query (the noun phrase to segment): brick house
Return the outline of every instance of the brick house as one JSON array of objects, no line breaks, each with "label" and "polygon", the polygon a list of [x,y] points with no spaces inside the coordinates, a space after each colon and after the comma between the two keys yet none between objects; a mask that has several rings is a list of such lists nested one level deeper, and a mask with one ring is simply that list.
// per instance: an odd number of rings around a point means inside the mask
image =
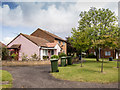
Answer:
[{"label": "brick house", "polygon": [[44,55],[45,56],[48,56],[50,59],[51,55],[57,55],[61,52],[63,52],[67,53],[66,48],[67,45],[65,40],[51,33],[44,30],[38,28],[37,30],[30,35],[23,34],[21,33],[10,42],[7,46],[10,48],[8,48],[12,53],[10,54],[15,53],[19,54],[18,55],[18,60],[22,60],[22,57],[23,53],[28,56],[26,57],[29,58],[31,57],[31,55],[36,54],[38,54],[36,55],[40,58],[39,59],[43,60]]},{"label": "brick house", "polygon": [[[104,58],[102,57],[107,58],[112,57],[117,59],[120,58],[120,50],[118,50],[106,48],[104,50],[100,48],[99,51],[99,58]],[[88,54],[93,53],[95,56],[96,54],[96,53],[94,49],[92,48],[88,50]],[[118,54],[119,51],[119,56]]]},{"label": "brick house", "polygon": [[67,44],[65,40],[59,37],[58,36],[51,33],[47,31],[43,30],[39,28],[38,29],[30,35],[34,36],[46,39],[47,40],[51,43],[58,43],[60,45],[61,49],[61,51],[65,53],[66,55],[67,53]]}]

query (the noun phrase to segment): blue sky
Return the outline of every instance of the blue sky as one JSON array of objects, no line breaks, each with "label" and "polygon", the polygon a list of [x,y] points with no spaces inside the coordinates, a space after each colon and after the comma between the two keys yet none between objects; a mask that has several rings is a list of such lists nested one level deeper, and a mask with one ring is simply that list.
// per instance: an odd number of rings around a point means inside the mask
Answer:
[{"label": "blue sky", "polygon": [[0,37],[2,42],[6,44],[10,42],[13,38],[17,36],[19,33],[30,34],[38,28],[40,28],[44,30],[46,30],[59,36],[65,39],[65,37],[69,36],[71,35],[71,31],[73,27],[77,27],[78,23],[79,17],[80,12],[86,10],[86,11],[90,9],[90,7],[103,8],[109,8],[110,10],[115,12],[115,13],[117,17],[118,11],[118,3],[116,2],[2,2],[2,4],[0,6],[0,12],[1,10],[0,17],[1,15],[2,19],[0,19],[0,26],[2,26],[2,32],[0,32]]}]

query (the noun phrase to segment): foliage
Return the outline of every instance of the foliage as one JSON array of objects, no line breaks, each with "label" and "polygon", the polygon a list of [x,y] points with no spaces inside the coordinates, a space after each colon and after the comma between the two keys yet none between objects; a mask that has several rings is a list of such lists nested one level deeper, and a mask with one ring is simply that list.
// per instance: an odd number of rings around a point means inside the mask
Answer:
[{"label": "foliage", "polygon": [[27,56],[28,58],[28,55],[25,55],[23,52],[22,55],[22,61],[28,60]]},{"label": "foliage", "polygon": [[14,53],[10,56],[15,60],[17,60],[18,54],[16,53],[17,54]]},{"label": "foliage", "polygon": [[38,60],[38,57],[36,53],[32,55],[31,54],[32,60]]},{"label": "foliage", "polygon": [[104,83],[111,83],[116,82],[117,84],[118,80],[118,73],[119,73],[117,68],[113,68],[116,67],[116,63],[118,62],[114,61],[111,61],[111,62],[107,60],[104,61],[104,73],[101,73],[100,70],[101,63],[101,59],[100,58],[100,62],[96,62],[96,59],[84,58],[85,61],[84,64],[85,67],[80,68],[80,63],[78,64],[76,64],[64,67],[59,67],[59,71],[61,72],[57,73],[52,73],[52,75],[56,78],[65,80],[76,81],[85,82]]},{"label": "foliage", "polygon": [[60,53],[59,56],[60,58],[64,56],[68,56],[64,53]]},{"label": "foliage", "polygon": [[6,47],[2,47],[2,60],[8,59],[7,58],[9,55],[9,51]]},{"label": "foliage", "polygon": [[89,58],[95,58],[97,57],[93,54],[95,53],[91,53],[86,57]]},{"label": "foliage", "polygon": [[59,59],[59,56],[57,55],[53,55],[52,54],[51,59]]},{"label": "foliage", "polygon": [[98,60],[99,57],[99,50],[97,49],[107,47],[113,47],[113,46],[115,47],[114,41],[115,41],[116,32],[118,32],[118,25],[116,24],[117,20],[116,15],[115,17],[114,12],[110,11],[112,10],[101,8],[103,9],[99,8],[101,9],[97,9],[94,7],[92,7],[88,10],[90,11],[85,11],[80,13],[80,18],[81,18],[78,23],[79,23],[79,25],[77,29],[75,28],[73,28],[71,39],[74,41],[70,43],[77,49],[81,51],[84,51],[91,47],[93,47],[96,51],[96,58],[98,62],[99,58]]},{"label": "foliage", "polygon": [[43,56],[43,59],[48,59],[50,57],[48,56]]},{"label": "foliage", "polygon": [[67,47],[67,55],[73,53],[77,52],[76,51],[76,47],[75,49],[71,44],[72,40],[71,42],[70,37],[66,37]]}]

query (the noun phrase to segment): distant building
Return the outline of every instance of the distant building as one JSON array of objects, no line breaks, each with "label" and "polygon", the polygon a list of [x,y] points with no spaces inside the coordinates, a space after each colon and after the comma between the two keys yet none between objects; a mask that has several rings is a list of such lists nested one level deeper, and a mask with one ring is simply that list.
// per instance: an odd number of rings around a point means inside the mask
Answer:
[{"label": "distant building", "polygon": [[[101,47],[99,50],[99,58],[107,58],[112,57],[117,59],[120,58],[120,50],[113,49],[105,48],[104,51]],[[95,56],[96,54],[96,53],[94,49],[92,48],[88,50],[88,54],[93,53]],[[118,54],[119,51],[119,56]]]}]

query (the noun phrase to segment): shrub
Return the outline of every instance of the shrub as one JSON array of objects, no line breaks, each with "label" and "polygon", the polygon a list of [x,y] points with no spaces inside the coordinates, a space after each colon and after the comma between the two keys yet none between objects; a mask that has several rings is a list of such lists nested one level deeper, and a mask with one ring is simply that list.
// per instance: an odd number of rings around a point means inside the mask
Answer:
[{"label": "shrub", "polygon": [[14,60],[17,60],[18,54],[13,53],[11,56]]},{"label": "shrub", "polygon": [[89,58],[96,58],[96,56],[92,53],[91,53],[86,57]]},{"label": "shrub", "polygon": [[48,56],[43,56],[43,59],[48,59],[50,57]]},{"label": "shrub", "polygon": [[59,56],[57,55],[53,55],[52,54],[51,59],[55,59],[53,58],[58,59],[59,59]]},{"label": "shrub", "polygon": [[32,60],[38,60],[38,57],[36,53],[32,55],[31,54]]},{"label": "shrub", "polygon": [[27,55],[26,56],[23,52],[22,57],[22,61],[28,60]]},{"label": "shrub", "polygon": [[[9,57],[9,50],[6,47],[2,47],[2,48],[0,47],[0,51],[2,51],[2,53],[1,54],[2,54],[2,60],[6,60],[8,56]],[[3,49],[1,50],[1,49]],[[1,56],[1,55],[0,55]]]},{"label": "shrub", "polygon": [[68,56],[64,53],[60,53],[59,56],[60,58],[64,56]]}]

